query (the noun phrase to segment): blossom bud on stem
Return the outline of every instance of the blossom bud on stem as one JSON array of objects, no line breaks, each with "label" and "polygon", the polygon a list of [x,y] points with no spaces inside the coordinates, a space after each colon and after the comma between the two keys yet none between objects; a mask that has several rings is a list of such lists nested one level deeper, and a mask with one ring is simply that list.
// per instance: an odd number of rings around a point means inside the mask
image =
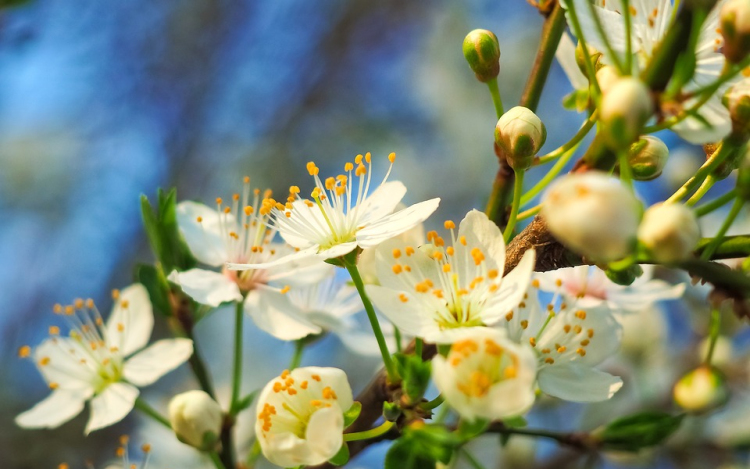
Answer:
[{"label": "blossom bud on stem", "polygon": [[651,180],[660,176],[669,156],[669,152],[668,148],[664,142],[657,138],[652,136],[643,136],[635,143],[631,145],[628,155],[628,163],[631,168],[633,179],[642,181]]},{"label": "blossom bud on stem", "polygon": [[490,31],[482,29],[475,29],[466,36],[463,43],[463,53],[471,68],[479,81],[486,83],[498,76],[500,68],[499,62],[500,54],[500,49],[498,40],[494,33]]},{"label": "blossom bud on stem", "polygon": [[653,104],[649,90],[645,84],[636,78],[627,77],[621,78],[611,85],[603,96],[600,110],[603,129],[607,143],[612,149],[620,149],[628,147],[638,138],[644,125],[653,113]]},{"label": "blossom bud on stem", "polygon": [[673,393],[675,401],[679,406],[688,411],[700,413],[713,409],[725,403],[729,397],[729,393],[724,378],[719,371],[712,367],[704,365],[684,375],[674,386]]},{"label": "blossom bud on stem", "polygon": [[509,110],[498,120],[495,130],[495,143],[503,150],[509,166],[517,171],[526,169],[531,166],[534,157],[545,142],[547,133],[543,122],[530,110],[520,105]]},{"label": "blossom bud on stem", "polygon": [[647,210],[638,229],[638,239],[657,263],[671,263],[683,260],[690,256],[700,239],[700,228],[694,212],[689,208],[681,204],[656,204]]},{"label": "blossom bud on stem", "polygon": [[217,448],[223,420],[223,415],[220,406],[204,391],[194,390],[177,395],[169,403],[169,417],[171,425],[178,439],[184,443],[204,451],[211,451]]}]

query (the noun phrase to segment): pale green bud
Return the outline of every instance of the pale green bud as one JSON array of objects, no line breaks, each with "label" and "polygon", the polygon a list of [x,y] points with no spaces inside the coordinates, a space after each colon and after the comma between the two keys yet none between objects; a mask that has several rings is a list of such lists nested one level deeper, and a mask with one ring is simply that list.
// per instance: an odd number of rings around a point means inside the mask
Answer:
[{"label": "pale green bud", "polygon": [[720,18],[719,23],[724,42],[722,50],[727,60],[732,63],[740,63],[750,52],[750,2],[747,0],[728,0],[722,7],[720,11]]},{"label": "pale green bud", "polygon": [[495,142],[503,151],[510,166],[517,170],[523,170],[531,166],[534,157],[546,141],[546,128],[537,115],[527,108],[518,106],[509,110],[498,120],[495,130]]},{"label": "pale green bud", "polygon": [[219,444],[219,439],[223,421],[223,416],[221,408],[208,394],[203,391],[194,390],[177,395],[169,403],[169,419],[173,430],[179,441],[204,451],[216,450]]},{"label": "pale green bud", "polygon": [[600,111],[604,134],[610,147],[617,149],[627,148],[639,137],[644,125],[653,113],[653,104],[648,87],[638,79],[630,77],[623,77],[612,84],[603,96]]},{"label": "pale green bud", "polygon": [[575,59],[578,66],[582,73],[587,76],[588,74],[586,63],[586,55],[587,53],[595,70],[599,70],[602,65],[600,62],[603,54],[588,44],[587,49],[585,53],[582,43],[579,41],[575,49]]},{"label": "pale green bud", "polygon": [[603,66],[597,71],[596,76],[597,82],[599,85],[600,89],[603,94],[606,94],[609,90],[621,77],[615,68],[611,66]]},{"label": "pale green bud", "polygon": [[695,412],[704,412],[715,408],[726,403],[729,397],[729,393],[727,385],[724,378],[718,370],[709,366],[702,366],[683,376],[675,385],[673,391],[674,400],[679,406],[688,411]]},{"label": "pale green bud", "polygon": [[631,145],[628,156],[628,161],[634,179],[644,181],[654,179],[661,175],[662,171],[666,164],[669,154],[669,150],[665,143],[656,137],[650,136],[642,136],[637,142]]},{"label": "pale green bud", "polygon": [[638,239],[657,263],[671,263],[684,260],[691,255],[700,239],[700,228],[694,212],[689,208],[681,204],[664,203],[653,206],[646,210],[638,230]]},{"label": "pale green bud", "polygon": [[729,111],[732,123],[732,129],[735,134],[747,135],[750,134],[750,79],[746,79],[734,85],[726,92],[721,101]]},{"label": "pale green bud", "polygon": [[500,68],[499,64],[500,52],[499,42],[495,34],[490,31],[482,29],[475,29],[466,36],[463,43],[463,53],[467,61],[474,72],[478,80],[485,83],[498,76]]}]

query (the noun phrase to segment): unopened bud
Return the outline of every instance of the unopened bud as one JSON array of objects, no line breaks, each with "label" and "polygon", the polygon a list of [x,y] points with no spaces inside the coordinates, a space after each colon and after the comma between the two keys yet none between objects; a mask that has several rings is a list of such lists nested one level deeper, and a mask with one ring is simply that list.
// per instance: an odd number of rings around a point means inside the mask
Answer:
[{"label": "unopened bud", "polygon": [[648,87],[638,79],[630,77],[623,77],[612,84],[603,96],[600,109],[603,128],[608,144],[615,149],[626,148],[634,142],[640,134],[644,125],[653,113],[653,104]]},{"label": "unopened bud", "polygon": [[607,269],[605,272],[606,276],[613,282],[619,285],[628,286],[632,284],[636,279],[643,275],[644,272],[642,267],[638,264],[632,264],[626,268],[617,270],[611,269]]},{"label": "unopened bud", "polygon": [[495,130],[495,143],[503,150],[509,165],[516,170],[527,169],[532,163],[534,157],[545,142],[547,133],[544,125],[537,115],[527,108],[518,106],[509,110],[498,120]]},{"label": "unopened bud", "polygon": [[223,416],[221,408],[208,394],[202,391],[194,390],[177,395],[169,403],[169,417],[171,425],[179,441],[204,451],[216,450],[218,444],[223,420]]},{"label": "unopened bud", "polygon": [[745,135],[750,134],[750,79],[744,79],[728,90],[723,97],[722,101],[724,105],[729,111],[732,124],[732,129],[735,134]]},{"label": "unopened bud", "polygon": [[615,67],[611,66],[603,66],[597,71],[596,76],[597,82],[602,93],[605,94],[610,90],[613,84],[614,84],[621,78]]},{"label": "unopened bud", "polygon": [[591,171],[583,174],[568,174],[555,181],[544,195],[541,213],[554,237],[574,251],[592,260],[603,262],[608,262],[624,258],[634,250],[637,230],[640,217],[640,204],[631,191],[617,179],[600,172]]},{"label": "unopened bud", "polygon": [[663,203],[652,206],[646,211],[638,231],[638,239],[657,263],[671,263],[681,261],[689,257],[696,247],[700,237],[700,228],[694,212],[689,208],[681,204]]},{"label": "unopened bud", "polygon": [[740,163],[737,176],[736,187],[737,195],[747,201],[750,201],[750,147],[748,147]]},{"label": "unopened bud", "polygon": [[720,11],[720,28],[724,41],[723,52],[727,60],[732,63],[740,63],[750,52],[750,3],[746,0],[728,0],[722,7]]},{"label": "unopened bud", "polygon": [[602,66],[601,61],[603,54],[588,44],[585,52],[581,42],[579,41],[575,49],[575,59],[578,66],[582,73],[586,76],[588,76],[588,72],[586,64],[586,55],[588,55],[589,59],[593,65],[595,70],[599,70]]},{"label": "unopened bud", "polygon": [[715,408],[725,403],[729,397],[729,392],[724,377],[716,369],[709,366],[702,366],[683,376],[675,385],[673,391],[674,400],[681,407],[686,410],[693,412],[704,412]]},{"label": "unopened bud", "polygon": [[656,137],[650,136],[643,136],[635,143],[631,145],[628,156],[628,162],[634,179],[642,181],[651,180],[660,176],[669,156],[669,150],[665,143]]},{"label": "unopened bud", "polygon": [[463,53],[472,70],[473,70],[478,80],[485,83],[498,76],[500,68],[499,64],[500,52],[499,42],[495,34],[490,31],[482,29],[475,29],[466,36],[463,43]]}]

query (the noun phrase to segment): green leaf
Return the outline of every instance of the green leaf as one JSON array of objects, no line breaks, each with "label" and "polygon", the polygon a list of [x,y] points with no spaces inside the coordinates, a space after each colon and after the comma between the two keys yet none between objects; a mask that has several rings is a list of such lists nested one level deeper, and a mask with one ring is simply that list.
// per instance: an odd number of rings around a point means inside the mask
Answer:
[{"label": "green leaf", "polygon": [[446,428],[440,425],[412,425],[403,429],[403,436],[392,445],[386,457],[385,469],[420,469],[427,468],[434,469],[437,462],[448,464],[455,449],[464,441],[456,434],[451,432]]},{"label": "green leaf", "polygon": [[415,355],[398,353],[394,355],[397,372],[403,378],[402,387],[403,391],[407,395],[411,402],[417,402],[421,400],[429,384],[431,375],[431,362],[424,362],[421,358]]},{"label": "green leaf", "polygon": [[419,451],[409,439],[402,437],[394,442],[387,452],[385,459],[384,469],[435,469],[437,460]]},{"label": "green leaf", "polygon": [[348,446],[346,442],[344,442],[341,447],[339,451],[331,458],[329,460],[330,463],[337,466],[343,466],[348,462],[350,455]]},{"label": "green leaf", "polygon": [[461,420],[457,432],[458,436],[465,440],[469,440],[481,434],[486,430],[489,425],[489,421],[481,419],[478,419],[472,422],[465,420]]},{"label": "green leaf", "polygon": [[250,407],[252,404],[259,391],[260,390],[255,390],[238,401],[235,407],[231,412],[232,415],[236,415],[242,411]]},{"label": "green leaf", "polygon": [[168,283],[162,272],[158,268],[151,265],[140,264],[136,266],[135,277],[138,282],[144,285],[148,292],[151,301],[155,310],[165,316],[172,316],[172,306],[169,298],[170,288]]},{"label": "green leaf", "polygon": [[353,424],[359,416],[361,412],[362,406],[361,402],[355,401],[351,407],[344,413],[344,428],[346,428]]},{"label": "green leaf", "polygon": [[141,195],[141,204],[142,218],[147,236],[154,255],[162,265],[164,271],[170,272],[174,269],[187,270],[195,266],[196,261],[190,252],[179,232],[176,215],[176,190],[173,189],[166,193],[159,188],[157,199],[157,207],[156,211],[145,195]]},{"label": "green leaf", "polygon": [[510,428],[523,428],[527,426],[527,422],[525,418],[521,416],[512,417],[508,418],[502,420],[503,425]]},{"label": "green leaf", "polygon": [[615,420],[605,427],[598,436],[604,448],[635,452],[643,448],[657,445],[663,442],[678,429],[685,414],[675,416],[661,412],[643,412]]}]

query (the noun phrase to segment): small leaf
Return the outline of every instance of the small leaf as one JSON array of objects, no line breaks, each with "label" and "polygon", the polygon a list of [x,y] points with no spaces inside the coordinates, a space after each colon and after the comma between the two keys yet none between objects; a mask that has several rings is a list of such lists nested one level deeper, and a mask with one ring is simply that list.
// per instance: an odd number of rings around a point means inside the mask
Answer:
[{"label": "small leaf", "polygon": [[165,316],[172,316],[172,306],[169,299],[169,285],[164,277],[162,272],[156,267],[142,264],[136,266],[135,277],[138,282],[144,285],[148,292],[151,301],[156,311]]},{"label": "small leaf", "polygon": [[431,375],[431,363],[422,361],[421,357],[417,357],[416,355],[397,353],[394,357],[398,374],[402,377],[402,388],[410,400],[410,402],[419,402],[422,398],[429,384]]},{"label": "small leaf", "polygon": [[465,420],[461,420],[459,426],[457,430],[458,435],[465,440],[469,440],[481,434],[486,430],[489,425],[489,421],[481,419],[478,419],[472,422]]},{"label": "small leaf", "polygon": [[386,455],[385,460],[384,469],[435,469],[437,461],[427,455],[420,452],[415,446],[410,439],[402,437],[394,442],[389,449]]},{"label": "small leaf", "polygon": [[679,428],[685,414],[675,416],[660,412],[644,412],[615,420],[605,427],[598,436],[605,448],[634,452],[647,447],[658,445],[664,441]]},{"label": "small leaf", "polygon": [[250,407],[259,391],[260,390],[255,390],[246,396],[240,399],[237,403],[234,409],[232,409],[232,415],[236,415],[242,411]]},{"label": "small leaf", "polygon": [[359,416],[361,412],[362,406],[361,402],[355,401],[351,407],[344,413],[344,428],[346,428],[353,424]]},{"label": "small leaf", "polygon": [[527,426],[527,422],[525,418],[521,416],[512,417],[508,418],[502,420],[503,425],[510,428],[523,428]]},{"label": "small leaf", "polygon": [[348,462],[350,455],[348,446],[346,442],[344,442],[341,447],[339,451],[331,458],[329,460],[330,463],[337,466],[343,466]]}]

